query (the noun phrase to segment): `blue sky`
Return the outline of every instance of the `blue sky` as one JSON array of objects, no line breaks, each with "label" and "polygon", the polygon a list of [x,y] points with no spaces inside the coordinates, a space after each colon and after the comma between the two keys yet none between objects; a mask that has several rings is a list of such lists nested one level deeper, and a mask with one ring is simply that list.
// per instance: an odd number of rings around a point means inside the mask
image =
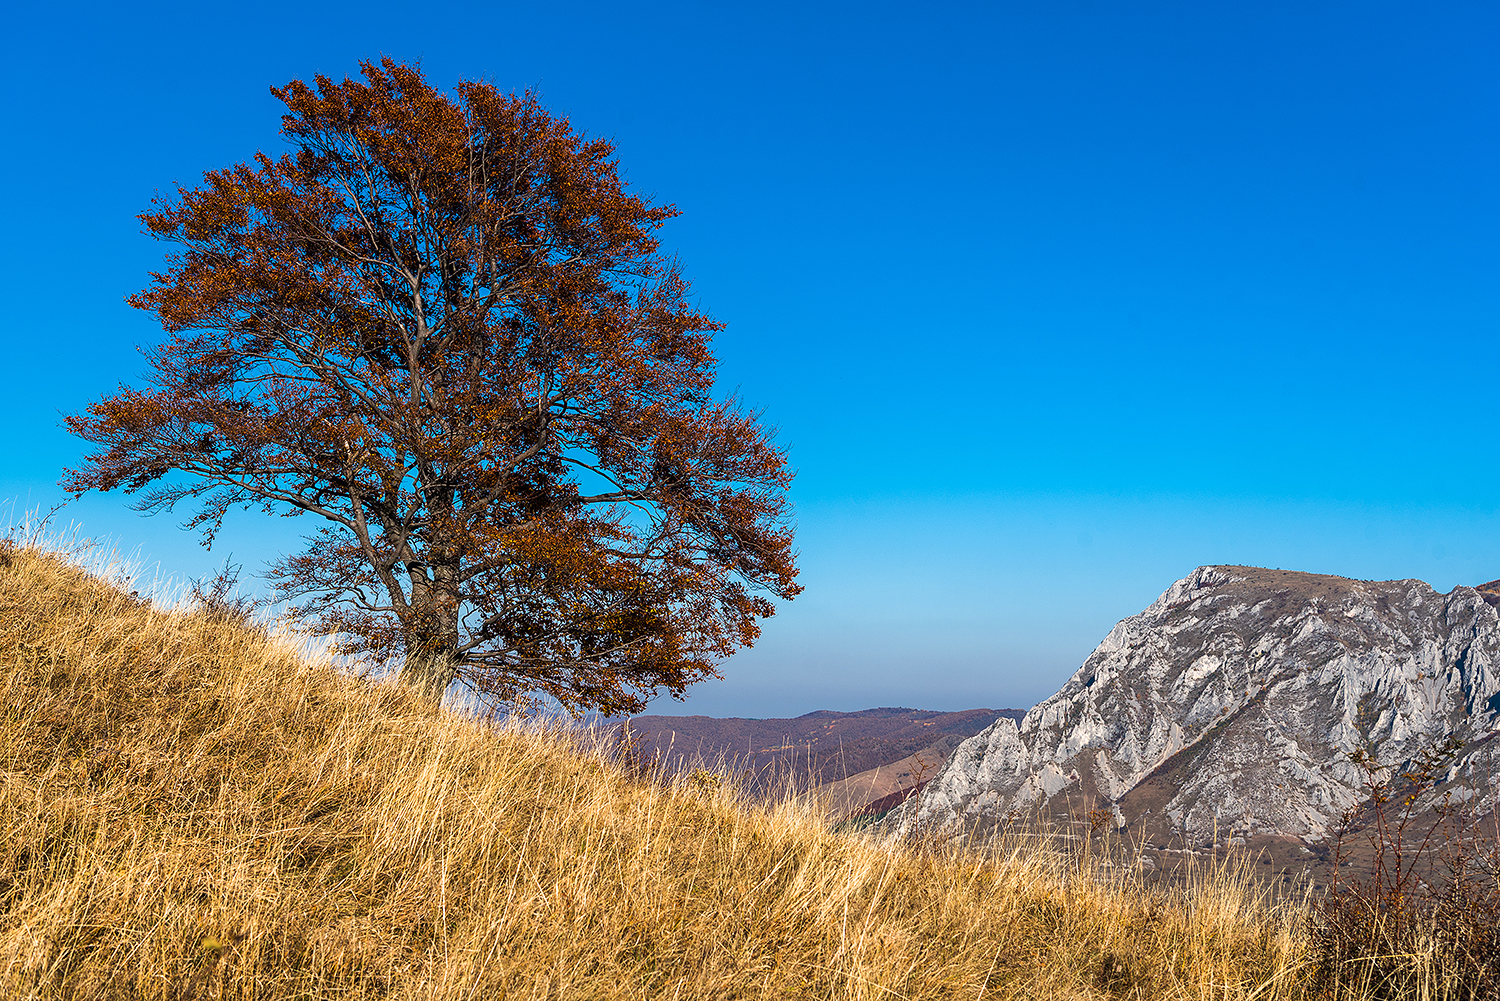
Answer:
[{"label": "blue sky", "polygon": [[[1047,4],[714,6],[440,4],[419,12],[394,4],[31,6],[7,18],[0,263],[7,356],[0,370],[0,500],[50,505],[61,468],[80,456],[60,418],[143,373],[138,349],[159,335],[150,318],[123,305],[162,257],[135,220],[154,192],[277,145],[278,105],[266,88],[295,78],[353,73],[360,58],[419,60],[434,84],[484,76],[509,89],[531,87],[583,132],[613,137],[630,183],[683,211],[665,232],[703,304],[729,327],[718,339],[723,384],[766,412],[793,453],[805,594],[767,624],[761,644],[724,664],[725,677],[653,712],[767,716],[891,704],[940,709],[1026,706],[1053,692],[1111,627],[1200,563],[1247,563],[1369,578],[1423,578],[1441,590],[1500,577],[1500,475],[1494,419],[1500,304],[1499,6],[1485,4],[1060,2]],[[116,494],[76,502],[63,515],[180,578],[207,572],[229,554],[252,571],[311,525],[242,514],[208,554],[169,517],[141,518]]]}]

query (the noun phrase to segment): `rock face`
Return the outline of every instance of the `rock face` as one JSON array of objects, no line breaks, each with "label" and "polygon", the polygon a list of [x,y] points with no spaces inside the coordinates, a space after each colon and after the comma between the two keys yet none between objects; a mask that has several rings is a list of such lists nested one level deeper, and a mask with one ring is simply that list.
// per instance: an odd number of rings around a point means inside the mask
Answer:
[{"label": "rock face", "polygon": [[1500,615],[1495,592],[1461,586],[1444,595],[1417,580],[1376,582],[1238,566],[1207,566],[1176,583],[1147,609],[1118,623],[1060,692],[1031,709],[1018,724],[1004,718],[960,745],[927,787],[888,819],[890,826],[981,829],[1009,816],[1108,812],[1117,826],[1131,825],[1148,837],[1200,844],[1216,837],[1266,835],[1312,843],[1326,839],[1348,809],[1365,801],[1365,774],[1348,756],[1364,748],[1382,763],[1406,763],[1450,733],[1466,743],[1433,795],[1493,803],[1500,777],[1493,766],[1500,721]]}]

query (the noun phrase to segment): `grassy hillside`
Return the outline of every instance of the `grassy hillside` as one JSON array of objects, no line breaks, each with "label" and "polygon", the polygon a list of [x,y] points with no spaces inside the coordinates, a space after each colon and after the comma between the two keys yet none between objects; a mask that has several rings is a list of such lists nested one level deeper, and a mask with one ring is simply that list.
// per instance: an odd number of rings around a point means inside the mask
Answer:
[{"label": "grassy hillside", "polygon": [[1175,898],[1150,894],[1041,849],[980,857],[932,846],[884,845],[829,831],[816,811],[794,802],[754,809],[704,773],[665,787],[631,777],[575,738],[518,727],[493,730],[416,703],[391,685],[369,685],[299,657],[292,645],[212,615],[164,612],[50,555],[11,547],[0,558],[0,996],[19,998],[667,998],[1257,998],[1299,996],[1306,967],[1298,914],[1271,912],[1240,881],[1222,874]]}]

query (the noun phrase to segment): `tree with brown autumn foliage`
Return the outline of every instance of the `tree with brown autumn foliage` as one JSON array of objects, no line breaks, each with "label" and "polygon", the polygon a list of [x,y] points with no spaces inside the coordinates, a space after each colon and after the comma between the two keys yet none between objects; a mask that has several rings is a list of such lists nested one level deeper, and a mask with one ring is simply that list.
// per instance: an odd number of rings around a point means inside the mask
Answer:
[{"label": "tree with brown autumn foliage", "polygon": [[404,676],[437,695],[459,680],[495,706],[541,691],[574,710],[637,711],[661,688],[677,696],[758,635],[759,621],[797,593],[785,454],[757,415],[714,396],[713,320],[693,307],[676,263],[660,255],[656,231],[676,210],[625,191],[608,141],[582,138],[528,95],[506,95],[485,82],[462,82],[450,96],[433,88],[413,66],[364,63],[362,79],[295,81],[272,92],[287,106],[281,131],[293,151],[206,174],[202,187],[179,189],[141,217],[150,233],[176,246],[165,270],[129,302],[157,315],[169,337],[149,354],[153,384],[104,397],[67,423],[94,448],[62,481],[72,493],[122,488],[152,513],[189,501],[208,545],[233,505],[321,518],[305,552],[281,558],[269,571],[277,593],[348,649],[401,666]]}]

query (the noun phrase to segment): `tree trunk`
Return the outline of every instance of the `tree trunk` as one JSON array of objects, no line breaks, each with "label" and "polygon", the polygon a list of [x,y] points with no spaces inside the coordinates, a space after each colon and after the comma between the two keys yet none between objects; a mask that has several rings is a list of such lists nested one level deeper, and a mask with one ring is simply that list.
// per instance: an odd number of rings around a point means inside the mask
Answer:
[{"label": "tree trunk", "polygon": [[440,703],[445,693],[457,676],[457,660],[449,654],[413,651],[408,653],[400,673],[401,682],[432,702]]},{"label": "tree trunk", "polygon": [[456,678],[461,658],[458,652],[458,600],[441,586],[445,576],[438,567],[437,581],[429,579],[424,569],[415,567],[410,572],[412,587],[409,604],[410,620],[404,623],[406,655],[401,674],[402,681],[434,702],[440,702],[449,686]]}]

